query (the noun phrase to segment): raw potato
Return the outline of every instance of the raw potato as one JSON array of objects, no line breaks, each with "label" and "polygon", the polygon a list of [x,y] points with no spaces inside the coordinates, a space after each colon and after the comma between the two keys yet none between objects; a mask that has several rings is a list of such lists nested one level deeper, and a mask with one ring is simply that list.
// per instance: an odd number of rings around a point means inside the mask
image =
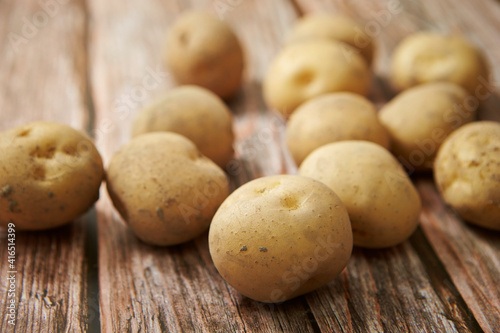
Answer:
[{"label": "raw potato", "polygon": [[138,136],[122,147],[113,157],[107,171],[107,189],[115,207],[139,239],[150,244],[163,246],[179,244],[191,240],[207,229],[216,210],[228,194],[228,181],[223,170],[199,152],[191,141],[180,135],[169,132],[155,132]]},{"label": "raw potato", "polygon": [[457,211],[465,220],[482,227],[494,230],[500,230],[500,123],[489,121],[482,121],[465,125],[454,132],[445,140],[438,152],[435,163],[435,179],[437,186],[445,201]]},{"label": "raw potato", "polygon": [[327,93],[345,91],[366,95],[369,89],[371,77],[369,68],[365,60],[348,45],[340,42],[319,40],[312,40],[299,43],[293,43],[285,47],[273,61],[263,83],[263,89],[264,97],[268,105],[277,110],[287,117],[302,103],[314,97]]},{"label": "raw potato", "polygon": [[167,38],[166,63],[171,72],[179,84],[195,84],[206,88],[223,98],[229,98],[238,90],[242,77],[244,65],[244,59],[242,47],[236,35],[228,24],[207,13],[199,11],[187,11],[172,26]]},{"label": "raw potato", "polygon": [[481,89],[485,89],[488,84],[488,68],[483,54],[465,39],[459,36],[448,36],[430,32],[422,32],[407,36],[396,48],[393,55],[391,77],[394,88],[400,91],[419,84],[440,81],[452,82],[463,87],[471,94],[478,96]]},{"label": "raw potato", "polygon": [[289,119],[286,131],[286,142],[295,161],[298,165],[315,149],[328,143],[345,140],[368,140],[389,148],[389,138],[386,131],[377,118],[377,112],[373,104],[362,96],[352,93],[330,93],[312,99],[299,106]]},{"label": "raw potato", "polygon": [[245,184],[236,190],[226,199],[217,212],[210,227],[209,236],[210,253],[217,270],[227,282],[242,294],[255,300],[265,302],[281,302],[314,290],[332,281],[345,267],[350,257],[352,249],[352,234],[347,211],[337,195],[325,185],[309,178],[289,175],[280,175],[257,179]]},{"label": "raw potato", "polygon": [[170,91],[147,107],[141,110],[132,127],[132,136],[155,131],[171,131],[182,135],[194,142],[202,154],[211,159],[223,169],[233,156],[233,145],[234,137],[232,125],[232,116],[230,111],[220,98],[207,89],[195,86],[181,86]]},{"label": "raw potato", "polygon": [[88,136],[66,125],[49,122],[34,122],[0,133],[0,226],[5,226],[9,223],[14,223],[17,230],[40,230],[58,227],[68,223],[75,219],[88,210],[99,197],[99,188],[104,176],[102,160],[98,152]]},{"label": "raw potato", "polygon": [[326,14],[310,14],[301,18],[294,26],[288,38],[287,43],[293,43],[318,38],[338,41],[343,42],[358,50],[368,64],[372,63],[374,51],[373,39],[365,33],[362,28],[353,20],[348,17],[338,15]]},{"label": "raw potato", "polygon": [[346,207],[350,217],[354,241],[354,245],[369,248],[382,248],[396,245],[409,238],[418,225],[421,203],[419,195],[408,176],[395,158],[385,149],[377,144],[366,141],[344,141],[326,145],[317,149],[306,158],[300,167],[299,174],[319,180],[333,189],[338,195]]},{"label": "raw potato", "polygon": [[379,113],[380,122],[384,125],[391,137],[391,149],[396,157],[410,170],[428,170],[432,169],[435,156],[441,144],[448,135],[457,128],[474,120],[479,102],[465,90],[457,85],[445,82],[434,82],[420,85],[409,89],[401,93],[383,107]]}]

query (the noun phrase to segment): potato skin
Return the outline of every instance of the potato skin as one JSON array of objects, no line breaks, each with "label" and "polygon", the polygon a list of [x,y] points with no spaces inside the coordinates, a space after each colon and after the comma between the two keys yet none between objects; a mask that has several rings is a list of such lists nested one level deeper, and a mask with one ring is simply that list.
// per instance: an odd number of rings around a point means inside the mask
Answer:
[{"label": "potato skin", "polygon": [[180,135],[169,132],[154,132],[138,136],[122,147],[114,154],[107,170],[107,189],[115,207],[137,237],[146,243],[163,246],[179,244],[191,240],[207,229],[216,210],[228,194],[228,181],[224,172],[214,163],[199,152],[191,141]]},{"label": "potato skin", "polygon": [[0,166],[0,226],[5,226],[10,222],[15,223],[17,230],[43,230],[57,227],[67,224],[88,210],[99,197],[99,188],[104,176],[102,160],[96,148],[87,135],[66,125],[49,122],[33,122],[0,133],[0,149],[1,153]]},{"label": "potato skin", "polygon": [[301,42],[305,40],[316,39],[325,39],[343,42],[358,50],[369,65],[372,63],[374,55],[374,44],[372,38],[367,34],[363,30],[356,22],[348,17],[344,16],[320,13],[304,15],[294,26],[287,39],[287,44],[292,43]]},{"label": "potato skin", "polygon": [[249,182],[234,191],[223,203],[214,217],[209,232],[209,245],[210,253],[216,268],[226,281],[243,295],[261,302],[281,302],[314,290],[331,281],[344,269],[352,252],[352,235],[347,211],[335,193],[322,183],[304,177],[288,175],[280,175],[260,178]]},{"label": "potato skin", "polygon": [[391,73],[392,86],[397,90],[401,91],[422,83],[441,81],[451,82],[459,85],[466,89],[469,93],[477,95],[477,90],[483,84],[479,78],[487,82],[489,75],[489,70],[485,59],[482,53],[465,39],[459,36],[448,36],[430,32],[421,32],[407,36],[396,48],[393,54]]},{"label": "potato skin", "polygon": [[223,169],[234,155],[233,145],[234,137],[232,125],[232,116],[230,111],[220,98],[208,90],[200,87],[188,85],[174,88],[140,111],[132,126],[132,137],[142,134],[157,131],[171,131],[182,135],[194,142],[200,152],[212,160]]},{"label": "potato skin", "polygon": [[471,97],[465,89],[452,83],[444,82],[433,82],[413,87],[401,93],[383,107],[379,113],[380,122],[384,125],[391,138],[391,150],[408,169],[421,171],[432,169],[435,156],[440,145],[449,134],[459,127],[474,120],[476,116],[478,103],[475,99],[473,104],[467,103]]},{"label": "potato skin", "polygon": [[382,248],[396,245],[409,238],[418,225],[421,206],[420,196],[405,172],[396,159],[384,148],[374,143],[366,141],[341,141],[323,146],[312,152],[304,161],[298,170],[300,175],[310,177],[323,182],[336,192],[346,207],[350,217],[353,233],[354,245],[369,248]]},{"label": "potato skin", "polygon": [[368,140],[389,148],[389,138],[385,129],[379,122],[376,109],[372,103],[362,96],[352,93],[342,92],[344,93],[332,93],[319,96],[308,101],[299,106],[289,119],[286,130],[286,142],[295,161],[298,165],[315,149],[328,143],[345,140]]},{"label": "potato skin", "polygon": [[482,227],[494,230],[500,230],[500,124],[492,121],[483,121],[467,124],[453,132],[443,143],[438,152],[435,163],[434,176],[438,189],[446,202],[457,211],[460,216],[469,222]]},{"label": "potato skin", "polygon": [[346,44],[334,41],[310,40],[299,43],[293,43],[285,47],[276,57],[271,64],[263,83],[263,93],[267,104],[287,117],[302,103],[314,97],[327,93],[345,91],[366,95],[369,91],[371,76],[367,63],[353,48]]},{"label": "potato skin", "polygon": [[187,11],[181,15],[171,28],[168,35],[166,45],[166,64],[179,84],[192,84],[205,87],[224,99],[231,97],[239,88],[243,74],[244,64],[243,50],[237,37],[229,25],[206,12],[198,11]]}]

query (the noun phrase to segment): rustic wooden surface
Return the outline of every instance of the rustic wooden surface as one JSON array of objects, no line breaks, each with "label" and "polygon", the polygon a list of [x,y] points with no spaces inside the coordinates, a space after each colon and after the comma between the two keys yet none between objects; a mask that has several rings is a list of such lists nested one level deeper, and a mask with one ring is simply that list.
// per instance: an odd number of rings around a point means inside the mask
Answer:
[{"label": "rustic wooden surface", "polygon": [[[1,332],[57,332],[61,331],[116,332],[368,332],[500,332],[500,233],[487,231],[466,224],[442,203],[429,176],[413,176],[423,200],[420,229],[406,242],[391,249],[374,251],[355,249],[348,267],[336,280],[317,291],[281,304],[262,304],[241,296],[220,278],[210,259],[206,234],[187,244],[166,248],[151,247],[137,240],[112,208],[104,186],[97,207],[67,227],[39,233],[16,233],[16,258],[18,311],[14,329],[6,321],[6,232],[0,233],[0,296]],[[500,34],[500,4],[492,0],[462,1],[442,0],[438,1],[288,0],[193,0],[187,1],[145,0],[28,1],[0,0],[0,130],[38,119],[58,121],[86,131],[94,137],[106,163],[120,145],[129,140],[131,122],[141,106],[175,84],[162,64],[163,40],[170,25],[182,10],[193,7],[204,8],[220,15],[233,25],[246,48],[247,69],[243,89],[228,103],[234,113],[237,137],[235,158],[227,168],[233,188],[258,176],[297,172],[283,143],[284,121],[265,106],[261,94],[261,81],[272,58],[280,49],[282,39],[298,17],[308,12],[323,11],[345,13],[373,30],[379,47],[371,99],[380,106],[392,96],[386,78],[392,49],[405,36],[415,31],[427,29],[464,34],[484,50],[497,80],[500,76],[500,47],[497,42]],[[500,121],[499,84],[494,80],[495,92],[483,105],[480,118]],[[25,30],[28,23],[37,24],[33,30]],[[22,38],[13,44],[13,33]]]}]

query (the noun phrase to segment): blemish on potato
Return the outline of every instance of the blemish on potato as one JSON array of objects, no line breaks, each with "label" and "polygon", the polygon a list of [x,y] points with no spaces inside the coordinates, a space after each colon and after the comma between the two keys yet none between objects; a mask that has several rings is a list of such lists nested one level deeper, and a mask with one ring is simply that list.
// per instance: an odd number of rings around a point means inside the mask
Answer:
[{"label": "blemish on potato", "polygon": [[294,81],[298,84],[302,85],[306,85],[312,82],[313,81],[315,76],[312,70],[308,69],[303,69],[303,70],[297,73],[294,77]]},{"label": "blemish on potato", "polygon": [[17,137],[25,137],[29,135],[31,131],[31,129],[29,128],[24,130],[22,130],[18,135],[17,133]]},{"label": "blemish on potato", "polygon": [[11,194],[13,190],[12,188],[13,187],[9,185],[5,185],[5,187],[4,185],[0,191],[0,195],[3,197],[5,197]]},{"label": "blemish on potato", "polygon": [[157,207],[156,209],[157,217],[162,221],[164,221],[164,215],[163,211],[161,207]]},{"label": "blemish on potato", "polygon": [[248,246],[244,245],[240,248],[240,252],[243,251],[247,251],[247,247]]},{"label": "blemish on potato", "polygon": [[281,205],[291,210],[294,210],[299,208],[299,204],[297,199],[295,197],[291,196],[287,196],[281,199]]},{"label": "blemish on potato", "polygon": [[15,201],[10,201],[9,204],[9,210],[12,212],[14,212],[15,207],[19,204]]},{"label": "blemish on potato", "polygon": [[262,252],[267,252],[268,251],[266,247],[259,247],[259,251]]},{"label": "blemish on potato", "polygon": [[36,180],[44,180],[46,175],[46,171],[44,166],[42,165],[38,165],[34,167],[33,174],[33,178]]}]

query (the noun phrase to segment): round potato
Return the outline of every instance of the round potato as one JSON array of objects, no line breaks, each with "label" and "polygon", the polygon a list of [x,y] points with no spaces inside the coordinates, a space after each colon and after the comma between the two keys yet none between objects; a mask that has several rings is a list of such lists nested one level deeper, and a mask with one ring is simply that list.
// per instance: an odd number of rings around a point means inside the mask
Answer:
[{"label": "round potato", "polygon": [[436,157],[434,173],[436,184],[445,201],[458,212],[458,214],[466,220],[476,225],[493,230],[500,230],[500,123],[489,121],[482,121],[465,125],[455,131],[443,142]]},{"label": "round potato", "polygon": [[295,161],[298,165],[315,149],[328,143],[345,140],[368,140],[389,148],[389,138],[386,131],[377,118],[377,112],[373,104],[362,96],[352,93],[329,93],[312,99],[299,106],[289,119],[286,130],[286,142]]},{"label": "round potato", "polygon": [[306,158],[299,169],[299,174],[319,180],[333,189],[338,195],[346,207],[351,221],[354,242],[356,246],[371,248],[382,248],[396,245],[409,238],[418,225],[421,206],[420,198],[411,181],[396,159],[384,148],[374,143],[366,141],[341,141],[323,146],[317,149]]},{"label": "round potato", "polygon": [[167,39],[166,48],[166,64],[178,83],[199,85],[208,89],[223,98],[230,98],[238,89],[241,82],[244,66],[244,59],[242,47],[236,35],[228,24],[207,13],[199,11],[189,11],[182,14],[170,29]]},{"label": "round potato", "polygon": [[169,132],[155,132],[141,135],[133,139],[127,144],[120,148],[112,158],[107,171],[107,189],[115,207],[139,239],[150,244],[163,246],[179,244],[191,240],[207,229],[216,210],[228,194],[228,181],[223,170],[199,152],[191,141],[180,135]]},{"label": "round potato", "polygon": [[352,92],[364,95],[368,93],[371,77],[370,71],[364,59],[349,45],[335,41],[311,40],[298,43],[293,43],[285,47],[272,62],[263,83],[264,98],[269,106],[276,109],[287,117],[301,104],[307,100],[326,93],[344,91]]},{"label": "round potato", "polygon": [[313,39],[328,39],[343,42],[355,48],[364,58],[368,64],[372,63],[374,51],[374,46],[372,38],[353,20],[348,17],[322,13],[320,14],[309,14],[304,16],[296,23],[288,37],[287,43],[293,43]]},{"label": "round potato", "polygon": [[395,49],[392,60],[391,79],[394,88],[400,91],[419,84],[438,81],[452,82],[465,88],[469,93],[477,95],[477,90],[488,83],[488,68],[483,54],[465,39],[459,36],[446,36],[431,32],[421,32],[408,36]]},{"label": "round potato", "polygon": [[148,106],[143,109],[133,123],[132,132],[133,137],[144,133],[158,131],[171,131],[182,135],[194,142],[202,154],[213,160],[220,167],[224,168],[233,156],[233,145],[234,137],[232,125],[232,116],[230,111],[219,97],[208,90],[197,86],[183,86],[173,89]]},{"label": "round potato", "polygon": [[434,82],[413,87],[401,93],[383,107],[379,113],[379,120],[387,130],[391,138],[392,147],[391,149],[395,156],[410,170],[428,170],[432,169],[435,156],[439,147],[446,137],[455,129],[474,120],[479,102],[464,89],[452,83],[444,82]]},{"label": "round potato", "polygon": [[103,164],[100,155],[88,136],[66,125],[49,122],[34,122],[0,133],[0,226],[5,226],[9,223],[14,223],[17,230],[42,230],[61,226],[72,221],[89,209],[99,196],[99,188],[104,176]]},{"label": "round potato", "polygon": [[247,183],[236,190],[225,200],[214,217],[209,232],[209,250],[215,266],[223,278],[240,293],[255,300],[265,302],[282,302],[316,289],[333,280],[346,266],[352,250],[352,234],[347,211],[337,195],[325,185],[310,178],[288,175],[280,175],[260,178]]}]

